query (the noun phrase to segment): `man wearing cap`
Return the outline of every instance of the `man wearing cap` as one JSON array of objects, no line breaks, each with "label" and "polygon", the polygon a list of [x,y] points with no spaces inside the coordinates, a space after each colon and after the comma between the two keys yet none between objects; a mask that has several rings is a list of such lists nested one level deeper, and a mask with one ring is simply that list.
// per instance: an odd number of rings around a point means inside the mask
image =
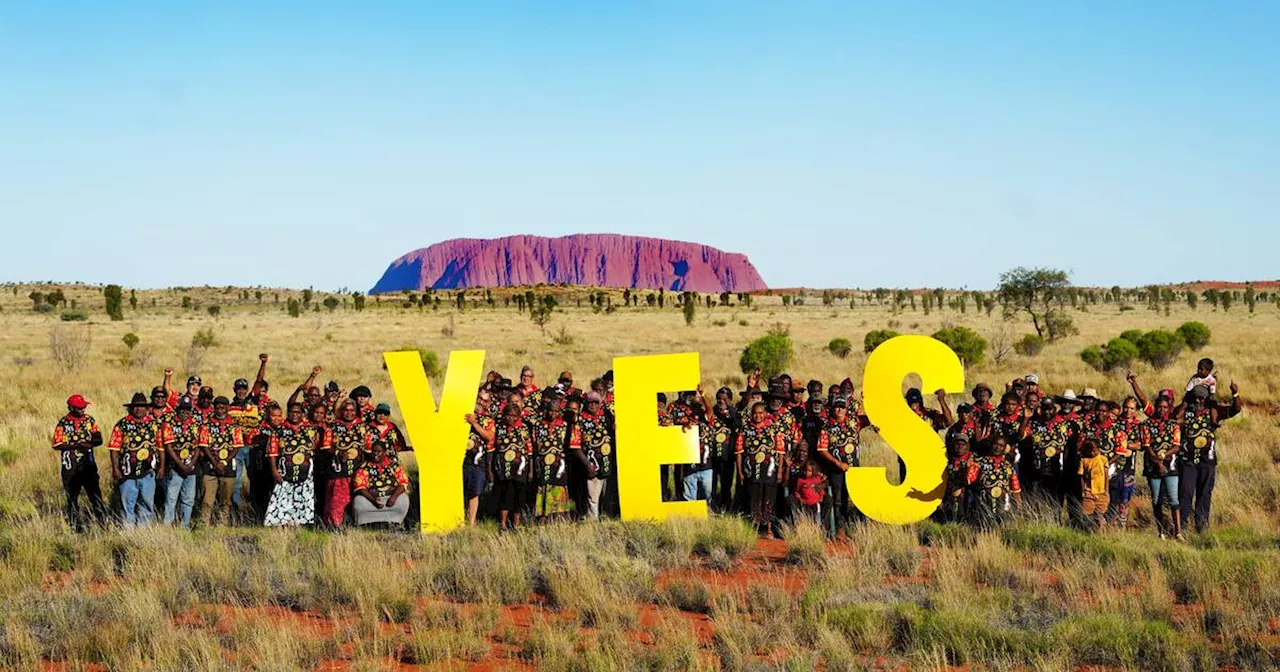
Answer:
[{"label": "man wearing cap", "polygon": [[381,441],[386,444],[389,457],[393,464],[399,465],[398,453],[409,450],[404,434],[391,419],[391,410],[389,405],[385,403],[379,403],[374,409],[374,421],[371,425],[371,441]]},{"label": "man wearing cap", "polygon": [[244,434],[239,424],[230,414],[230,401],[222,395],[213,400],[213,412],[201,425],[199,442],[201,485],[203,490],[199,520],[202,527],[230,521],[233,490],[237,481],[237,455],[245,446]]},{"label": "man wearing cap", "polygon": [[241,449],[233,452],[235,476],[231,492],[233,506],[239,509],[244,505],[244,490],[250,480],[249,475],[252,462],[252,447],[257,444],[264,415],[263,410],[267,401],[264,394],[256,391],[266,385],[264,378],[266,365],[269,357],[266,353],[259,354],[260,366],[252,389],[248,380],[242,377],[233,382],[233,398],[229,400],[228,416],[239,428],[242,440]]},{"label": "man wearing cap", "polygon": [[1029,393],[1035,391],[1038,395],[1040,392],[1038,379],[1038,375],[1034,374],[1027,374],[1023,379],[1027,392]]},{"label": "man wearing cap", "polygon": [[162,520],[167,524],[172,524],[181,510],[181,523],[184,528],[190,527],[198,480],[197,469],[198,447],[200,442],[202,423],[197,419],[190,403],[184,400],[179,402],[174,414],[164,425],[165,467],[160,470],[159,475],[165,486],[165,508]]},{"label": "man wearing cap", "polygon": [[213,413],[213,401],[215,397],[213,388],[209,386],[203,386],[200,390],[192,409],[198,420],[203,420]]},{"label": "man wearing cap", "polygon": [[154,387],[151,392],[151,403],[149,409],[149,413],[152,418],[162,423],[168,420],[177,406],[174,404],[170,404],[168,400],[170,396],[168,392],[162,387]]},{"label": "man wearing cap", "polygon": [[125,407],[129,413],[114,425],[108,444],[113,474],[123,507],[123,520],[126,528],[147,527],[154,516],[154,504],[156,473],[164,468],[164,439],[162,423],[152,415],[152,404],[144,393],[137,392]]},{"label": "man wearing cap", "polygon": [[831,496],[831,509],[834,514],[834,533],[841,531],[853,516],[857,515],[856,510],[851,507],[847,489],[845,472],[850,468],[860,466],[860,432],[871,425],[865,415],[850,412],[848,399],[842,396],[832,401],[832,415],[826,419],[817,437],[815,454],[819,464],[827,478]]},{"label": "man wearing cap", "polygon": [[1037,407],[1029,417],[1025,417],[1021,426],[1021,441],[1024,458],[1021,464],[1020,482],[1026,491],[1029,505],[1043,507],[1052,512],[1055,519],[1060,518],[1063,501],[1062,485],[1064,477],[1064,467],[1068,443],[1071,437],[1069,426],[1060,418],[1054,400],[1045,398],[1041,400]]},{"label": "man wearing cap", "polygon": [[95,419],[84,412],[89,404],[81,394],[74,394],[67,399],[68,412],[56,423],[53,433],[52,448],[60,453],[60,466],[62,482],[66,496],[65,516],[69,525],[78,532],[86,531],[87,525],[79,505],[79,494],[83,491],[89,502],[89,511],[93,522],[100,526],[106,520],[106,509],[100,487],[99,475],[93,450],[103,442],[101,431]]},{"label": "man wearing cap", "polygon": [[[1179,481],[1181,514],[1184,525],[1194,521],[1196,533],[1206,532],[1209,526],[1211,501],[1216,481],[1217,448],[1216,441],[1216,432],[1220,423],[1219,408],[1210,402],[1211,392],[1207,385],[1196,385],[1184,398],[1183,402],[1175,408],[1172,415],[1181,424],[1181,469]],[[1233,381],[1230,386],[1234,407],[1239,405],[1239,388]]]}]

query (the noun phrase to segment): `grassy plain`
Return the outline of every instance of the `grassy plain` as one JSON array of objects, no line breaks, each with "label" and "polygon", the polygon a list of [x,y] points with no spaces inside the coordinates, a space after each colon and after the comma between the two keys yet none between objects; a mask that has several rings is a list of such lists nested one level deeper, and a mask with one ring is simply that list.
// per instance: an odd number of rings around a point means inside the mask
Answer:
[{"label": "grassy plain", "polygon": [[[381,399],[393,401],[380,352],[411,345],[438,352],[484,348],[487,366],[513,376],[524,363],[533,364],[543,382],[568,368],[583,382],[611,367],[612,356],[697,351],[708,386],[743,384],[737,361],[743,345],[779,322],[789,328],[797,354],[790,371],[799,379],[859,380],[865,358],[860,349],[845,360],[826,352],[827,341],[842,335],[858,345],[872,328],[929,334],[945,324],[970,326],[991,341],[1011,342],[1030,325],[976,312],[891,310],[862,302],[784,307],[778,297],[755,296],[751,306],[700,308],[691,327],[677,308],[623,308],[595,313],[565,288],[545,333],[502,299],[458,313],[445,297],[438,311],[371,302],[365,310],[308,311],[291,319],[283,306],[297,291],[265,290],[262,304],[221,289],[144,291],[120,323],[107,321],[97,287],[62,288],[90,316],[87,324],[32,313],[25,286],[0,292],[0,669],[393,669],[419,666],[503,669],[794,669],[933,668],[964,664],[984,668],[1270,669],[1280,665],[1280,435],[1273,409],[1280,403],[1280,311],[1269,305],[1224,312],[1176,306],[1171,315],[1107,304],[1072,313],[1080,332],[1031,359],[1010,353],[967,370],[967,385],[1037,372],[1045,389],[1097,387],[1105,397],[1127,393],[1123,378],[1095,373],[1076,354],[1129,329],[1171,328],[1193,318],[1213,328],[1212,344],[1162,372],[1136,367],[1146,390],[1182,386],[1200,354],[1216,358],[1222,380],[1236,379],[1251,406],[1223,429],[1213,532],[1184,544],[1155,539],[1145,487],[1140,485],[1132,530],[1092,537],[1032,519],[995,533],[926,524],[901,529],[875,525],[854,530],[848,543],[826,543],[816,529],[796,529],[785,543],[761,543],[736,519],[651,525],[558,525],[499,537],[489,528],[424,540],[412,535],[267,531],[249,528],[72,535],[61,521],[62,495],[48,436],[70,393],[85,393],[99,422],[109,427],[131,394],[159,383],[164,366],[175,366],[181,383],[191,368],[223,392],[235,377],[252,377],[259,352],[269,352],[273,396],[282,400],[316,363],[347,388],[363,382]],[[73,345],[89,338],[78,368],[69,371],[52,354],[55,336]],[[868,445],[870,464],[892,465],[892,453],[873,436]],[[217,345],[191,348],[197,329],[213,329]],[[130,331],[141,340],[131,352],[120,340]]]}]

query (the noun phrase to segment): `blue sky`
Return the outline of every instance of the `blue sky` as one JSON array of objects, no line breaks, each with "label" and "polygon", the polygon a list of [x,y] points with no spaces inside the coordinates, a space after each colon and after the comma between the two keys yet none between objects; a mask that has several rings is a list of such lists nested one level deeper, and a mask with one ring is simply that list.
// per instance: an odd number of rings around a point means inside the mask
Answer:
[{"label": "blue sky", "polygon": [[614,231],[692,240],[747,254],[771,286],[993,286],[1000,271],[1019,264],[1069,268],[1079,284],[1140,284],[1191,279],[1274,279],[1280,230],[1280,3],[747,2],[601,3],[0,3],[0,280],[80,280],[142,286],[228,284],[370,288],[394,256],[445,238]]}]

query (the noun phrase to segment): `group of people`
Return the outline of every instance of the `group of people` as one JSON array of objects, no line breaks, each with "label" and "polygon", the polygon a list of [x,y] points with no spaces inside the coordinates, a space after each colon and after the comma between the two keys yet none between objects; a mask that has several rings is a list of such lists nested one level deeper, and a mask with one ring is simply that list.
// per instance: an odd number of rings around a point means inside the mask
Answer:
[{"label": "group of people", "polygon": [[[371,390],[361,384],[346,395],[334,381],[322,389],[314,384],[322,370],[318,365],[282,406],[269,397],[269,384],[264,378],[269,357],[263,353],[255,382],[242,378],[233,382],[233,397],[219,396],[196,375],[191,375],[183,392],[172,388],[173,369],[166,369],[163,384],[152,389],[150,397],[139,391],[124,406],[126,414],[112,426],[106,442],[114,485],[112,507],[126,528],[148,526],[162,510],[162,521],[190,527],[198,502],[201,525],[222,524],[235,518],[275,526],[324,525],[337,528],[349,519],[358,525],[399,525],[409,512],[409,480],[396,455],[408,447],[402,432],[391,420],[388,404],[373,405]],[[51,447],[60,453],[68,522],[78,530],[108,521],[108,506],[102,494],[94,448],[105,444],[102,428],[87,412],[89,402],[78,393],[67,400],[68,413],[55,425]],[[88,507],[80,505],[81,494],[88,500]]]},{"label": "group of people", "polygon": [[[346,395],[336,382],[317,387],[318,365],[282,406],[269,398],[264,353],[255,381],[235,380],[232,398],[218,396],[195,375],[182,393],[171,388],[172,369],[150,396],[135,394],[107,440],[120,518],[127,527],[147,525],[161,509],[164,522],[190,525],[198,501],[200,524],[216,524],[233,518],[271,525],[401,525],[409,511],[409,482],[396,454],[409,448],[386,403],[374,405],[368,386],[359,385]],[[937,519],[991,526],[1032,508],[1081,527],[1126,526],[1140,456],[1160,536],[1182,538],[1184,520],[1206,529],[1216,474],[1218,425],[1241,411],[1238,385],[1230,383],[1230,400],[1220,398],[1212,361],[1205,359],[1180,396],[1168,388],[1149,401],[1134,375],[1127,377],[1133,394],[1118,402],[1101,399],[1093,388],[1047,396],[1034,374],[1008,382],[997,403],[991,386],[980,382],[953,412],[945,391],[935,392],[935,407],[927,406],[920,389],[907,390],[906,405],[943,437],[947,459]],[[707,500],[714,511],[747,515],[762,535],[777,535],[781,521],[810,515],[833,534],[862,517],[845,486],[845,472],[862,464],[861,432],[877,430],[861,410],[850,378],[828,387],[816,379],[802,385],[785,373],[765,380],[758,370],[747,376],[745,391],[722,387],[710,398],[702,388],[657,397],[657,423],[698,432],[698,461],[661,468],[663,499]],[[517,382],[491,370],[477,393],[462,470],[466,518],[473,525],[484,511],[505,530],[532,520],[592,519],[618,513],[612,371],[577,388],[572,371],[562,371],[554,384],[540,388],[532,367],[524,366]],[[104,438],[82,395],[72,395],[54,431],[53,448],[61,453],[68,520],[79,529],[107,517],[93,454]],[[78,504],[82,491],[90,501],[87,509]]]}]

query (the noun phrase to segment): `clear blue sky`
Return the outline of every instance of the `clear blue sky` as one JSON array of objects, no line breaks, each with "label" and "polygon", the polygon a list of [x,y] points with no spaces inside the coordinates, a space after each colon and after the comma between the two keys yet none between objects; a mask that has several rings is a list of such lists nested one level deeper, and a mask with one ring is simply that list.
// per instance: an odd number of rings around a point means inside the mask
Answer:
[{"label": "clear blue sky", "polygon": [[993,286],[1000,271],[1018,264],[1070,268],[1079,284],[1127,285],[1188,279],[1280,278],[1280,3],[1118,2],[717,2],[228,3],[7,2],[0,5],[0,280],[79,280],[140,286],[251,284],[368,289],[398,254],[450,237],[615,232],[690,239],[747,254],[774,286]]}]

